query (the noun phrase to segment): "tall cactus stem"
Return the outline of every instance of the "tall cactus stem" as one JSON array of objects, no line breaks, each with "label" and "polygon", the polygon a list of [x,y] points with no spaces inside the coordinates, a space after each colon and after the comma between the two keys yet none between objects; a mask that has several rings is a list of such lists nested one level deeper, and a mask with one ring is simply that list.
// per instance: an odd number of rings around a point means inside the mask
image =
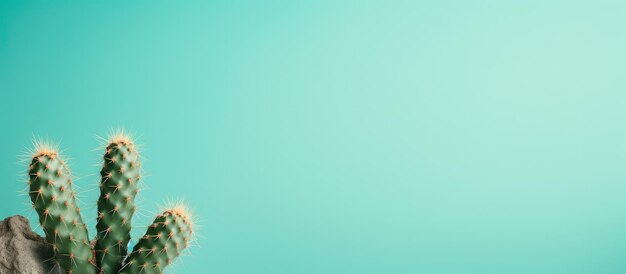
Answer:
[{"label": "tall cactus stem", "polygon": [[98,202],[97,232],[95,248],[97,263],[102,274],[117,274],[127,253],[127,246],[130,239],[131,221],[136,208],[134,200],[138,192],[138,182],[140,178],[140,167],[139,154],[132,140],[122,132],[110,137],[105,149],[104,160],[101,172],[100,195]]},{"label": "tall cactus stem", "polygon": [[82,220],[79,209],[76,204],[75,194],[72,188],[72,180],[69,170],[57,151],[49,146],[38,143],[29,166],[29,195],[35,209],[39,216],[39,222],[45,234],[47,242],[52,245],[55,261],[69,274],[96,274],[96,267],[93,262],[93,256],[86,227]]}]

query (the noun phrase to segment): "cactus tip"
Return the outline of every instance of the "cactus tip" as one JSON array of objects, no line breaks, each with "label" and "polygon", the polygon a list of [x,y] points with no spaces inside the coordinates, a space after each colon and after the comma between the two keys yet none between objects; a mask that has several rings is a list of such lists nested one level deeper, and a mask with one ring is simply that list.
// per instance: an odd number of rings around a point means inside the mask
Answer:
[{"label": "cactus tip", "polygon": [[109,136],[107,141],[109,144],[114,143],[120,143],[131,144],[133,143],[132,139],[129,135],[124,128],[117,128],[119,129],[114,129],[110,131]]},{"label": "cactus tip", "polygon": [[186,202],[182,200],[178,200],[180,201],[167,201],[162,207],[162,212],[169,212],[173,214],[175,214],[181,217],[188,223],[190,228],[193,228],[195,223],[194,215],[193,214]]},{"label": "cactus tip", "polygon": [[43,156],[41,155],[51,156],[55,156],[59,154],[58,149],[58,145],[53,143],[48,140],[44,139],[36,138],[33,141],[33,147],[34,147],[31,154],[32,157]]}]

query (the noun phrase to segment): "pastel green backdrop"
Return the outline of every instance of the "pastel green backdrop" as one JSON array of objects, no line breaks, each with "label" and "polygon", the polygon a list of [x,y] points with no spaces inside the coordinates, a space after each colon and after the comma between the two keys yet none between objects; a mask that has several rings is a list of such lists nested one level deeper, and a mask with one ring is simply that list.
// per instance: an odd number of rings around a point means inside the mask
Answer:
[{"label": "pastel green backdrop", "polygon": [[[148,216],[135,218],[134,236],[143,233],[157,204],[168,198],[184,198],[193,205],[203,227],[195,248],[173,269],[173,273],[340,273],[626,273],[626,77],[625,5],[623,1],[237,1],[1,1],[0,6],[0,111],[2,141],[0,145],[0,217],[32,213],[21,191],[24,168],[16,163],[34,135],[59,139],[80,179],[75,183],[84,191],[95,188],[100,154],[95,136],[120,125],[137,134],[144,148],[145,185],[141,207]],[[84,217],[94,229],[96,190],[82,193]]]}]

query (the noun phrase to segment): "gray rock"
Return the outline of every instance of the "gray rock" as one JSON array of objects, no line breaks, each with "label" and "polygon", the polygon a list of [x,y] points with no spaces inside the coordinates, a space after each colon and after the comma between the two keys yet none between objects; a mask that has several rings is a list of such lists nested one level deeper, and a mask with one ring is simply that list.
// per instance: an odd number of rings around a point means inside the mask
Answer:
[{"label": "gray rock", "polygon": [[28,220],[22,216],[17,215],[4,219],[0,224],[0,274],[62,274],[58,267],[54,267],[54,264],[51,259],[54,256],[50,247],[43,238],[31,230]]}]

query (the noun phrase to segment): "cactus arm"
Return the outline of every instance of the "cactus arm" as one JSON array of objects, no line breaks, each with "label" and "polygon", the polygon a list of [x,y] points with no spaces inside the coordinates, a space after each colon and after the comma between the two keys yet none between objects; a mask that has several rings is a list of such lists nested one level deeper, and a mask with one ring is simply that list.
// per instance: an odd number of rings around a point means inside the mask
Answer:
[{"label": "cactus arm", "polygon": [[158,274],[162,273],[166,266],[172,263],[172,261],[180,255],[183,249],[187,248],[193,231],[189,215],[183,211],[175,209],[170,209],[157,216],[152,224],[148,228],[144,236],[140,239],[127,259],[123,268],[121,269],[120,274]]},{"label": "cactus arm", "polygon": [[29,169],[29,194],[34,208],[39,216],[39,222],[45,233],[46,239],[53,247],[55,261],[69,274],[96,274],[96,268],[93,263],[93,255],[89,241],[87,229],[81,218],[80,211],[75,202],[75,194],[72,188],[72,183],[69,170],[56,151],[47,149],[39,150],[33,156]]},{"label": "cactus arm", "polygon": [[104,162],[101,172],[101,182],[100,186],[101,194],[97,203],[98,207],[97,230],[95,249],[97,263],[100,269],[100,273],[107,274],[117,273],[121,267],[122,261],[127,254],[127,246],[130,239],[131,220],[136,208],[134,200],[138,190],[138,182],[140,178],[140,170],[139,155],[133,144],[126,136],[118,138],[107,145],[104,157]]}]

